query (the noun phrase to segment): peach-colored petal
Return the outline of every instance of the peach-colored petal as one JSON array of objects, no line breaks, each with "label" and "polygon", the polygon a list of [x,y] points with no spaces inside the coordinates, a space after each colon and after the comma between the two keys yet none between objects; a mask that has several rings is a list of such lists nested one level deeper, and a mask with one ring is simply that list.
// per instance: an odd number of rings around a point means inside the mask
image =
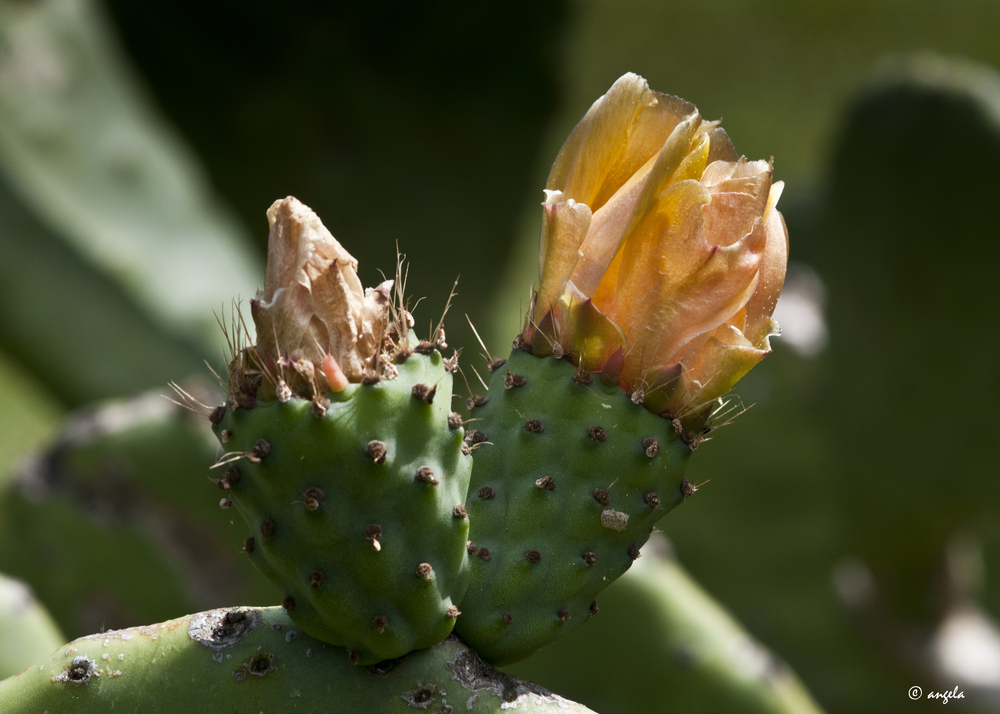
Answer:
[{"label": "peach-colored petal", "polygon": [[582,246],[585,257],[594,254],[601,257],[595,261],[595,267],[610,257],[610,262],[596,286],[592,279],[598,275],[596,271],[580,276],[574,274],[574,279],[584,276],[587,280],[577,284],[587,295],[593,295],[598,305],[612,306],[624,253],[630,243],[634,246],[630,252],[635,253],[637,244],[648,245],[649,233],[642,233],[640,226],[649,213],[649,207],[655,202],[657,197],[670,184],[687,157],[701,122],[700,117],[694,115],[679,123],[672,132],[647,173],[641,181],[641,189],[634,197],[635,202],[627,221],[617,227],[622,231],[616,250],[612,258],[607,251],[610,241],[598,249],[588,241]]},{"label": "peach-colored petal", "polygon": [[685,413],[695,411],[726,393],[754,366],[768,354],[767,350],[758,349],[738,330],[730,325],[722,325],[709,333],[697,351],[684,357],[681,361],[686,379],[687,392],[680,407]]},{"label": "peach-colored petal", "polygon": [[570,199],[564,201],[561,192],[548,192],[547,200],[543,205],[543,220],[541,236],[541,271],[539,287],[533,311],[539,320],[556,304],[565,284],[581,256],[580,248],[590,227],[592,214],[588,206]]},{"label": "peach-colored petal", "polygon": [[784,186],[783,182],[777,182],[771,188],[765,216],[765,225],[767,241],[760,269],[760,275],[757,288],[747,304],[747,326],[744,333],[755,346],[769,351],[768,337],[779,332],[777,324],[771,319],[784,282],[788,256],[788,233],[782,216],[776,207]]},{"label": "peach-colored petal", "polygon": [[777,328],[771,316],[783,281],[788,247],[783,221],[775,207],[782,184],[772,184],[772,162],[741,159],[719,122],[704,122],[691,104],[650,90],[642,78],[626,74],[594,105],[565,142],[549,175],[547,204],[542,235],[542,278],[532,314],[537,321],[522,333],[538,354],[550,354],[555,343],[578,364],[631,391],[642,388],[647,409],[683,418],[685,428],[702,429],[711,411],[710,402],[724,393],[769,351],[768,337]]},{"label": "peach-colored petal", "polygon": [[560,299],[559,310],[564,317],[561,323],[562,345],[567,352],[574,355],[585,371],[597,371],[607,360],[610,355],[622,347],[624,343],[624,336],[620,328],[594,305],[593,301],[579,291],[570,281]]},{"label": "peach-colored petal", "polygon": [[552,190],[562,190],[567,197],[588,205],[596,212],[636,170],[660,150],[667,137],[680,120],[694,111],[693,105],[677,98],[651,91],[644,79],[633,74],[625,74],[593,105],[562,146],[550,172],[546,188]]},{"label": "peach-colored petal", "polygon": [[712,202],[705,210],[706,236],[712,245],[730,245],[751,232],[754,226],[764,213],[771,184],[771,170],[767,161],[747,162],[744,158],[736,162],[715,162],[706,169],[701,180],[712,196]]},{"label": "peach-colored petal", "polygon": [[735,161],[739,158],[739,154],[735,149],[726,131],[716,122],[711,122],[707,130],[709,134],[710,142],[710,150],[708,158],[708,163],[710,164],[716,161]]},{"label": "peach-colored petal", "polygon": [[673,185],[658,198],[656,206],[647,213],[646,221],[625,244],[613,309],[607,313],[622,326],[629,340],[631,364],[626,366],[626,374],[633,378],[651,364],[659,364],[696,336],[720,325],[741,309],[752,293],[767,234],[762,225],[731,246],[713,246],[705,240],[702,210],[710,200],[707,189],[697,182],[687,181]]}]

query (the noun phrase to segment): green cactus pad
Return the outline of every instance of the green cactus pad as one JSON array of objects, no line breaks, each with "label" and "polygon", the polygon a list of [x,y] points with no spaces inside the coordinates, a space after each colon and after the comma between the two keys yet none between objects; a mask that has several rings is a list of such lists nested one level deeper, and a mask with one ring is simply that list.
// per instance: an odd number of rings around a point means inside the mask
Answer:
[{"label": "green cactus pad", "polygon": [[254,565],[285,593],[284,605],[299,626],[316,638],[348,648],[353,663],[369,664],[436,644],[451,632],[467,582],[468,566],[465,548],[469,526],[464,507],[472,461],[463,451],[464,428],[448,413],[453,380],[437,350],[426,355],[413,354],[398,366],[399,377],[370,384],[353,384],[340,394],[329,394],[330,407],[294,398],[286,402],[259,402],[252,408],[226,412],[214,427],[227,452],[220,469],[221,485],[252,529],[244,547]]},{"label": "green cactus pad", "polygon": [[594,596],[629,568],[649,536],[653,523],[693,491],[683,476],[690,450],[670,422],[649,412],[620,389],[576,372],[569,362],[552,358],[539,359],[517,349],[505,365],[493,369],[487,403],[472,409],[478,433],[470,431],[470,441],[476,444],[473,480],[467,505],[471,523],[470,546],[472,579],[455,632],[494,665],[516,662],[585,621],[598,610]]},{"label": "green cactus pad", "polygon": [[77,714],[105,714],[109,712],[219,714],[364,712],[368,714],[403,714],[416,711],[494,714],[511,710],[532,714],[552,712],[584,714],[591,711],[532,684],[492,669],[455,638],[447,639],[429,649],[371,667],[350,666],[344,649],[305,636],[279,607],[257,609],[240,607],[203,612],[155,625],[99,633],[70,642],[25,671],[0,682],[0,710],[6,714],[32,714],[66,712]]}]

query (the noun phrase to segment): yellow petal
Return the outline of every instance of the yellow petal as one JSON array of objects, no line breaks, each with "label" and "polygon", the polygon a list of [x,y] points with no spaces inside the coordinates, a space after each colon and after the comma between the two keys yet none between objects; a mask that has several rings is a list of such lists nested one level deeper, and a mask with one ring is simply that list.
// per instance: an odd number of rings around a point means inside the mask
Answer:
[{"label": "yellow petal", "polygon": [[541,271],[538,293],[534,305],[534,317],[539,320],[555,305],[581,254],[580,249],[591,223],[591,212],[588,206],[570,199],[566,202],[560,192],[549,192],[547,200],[543,205],[543,221],[541,235],[540,263]]},{"label": "yellow petal", "polygon": [[712,196],[712,204],[705,209],[706,239],[714,245],[730,245],[749,233],[764,214],[767,205],[772,175],[768,162],[761,161],[747,162],[744,158],[736,162],[714,162],[705,171],[702,180]]},{"label": "yellow petal", "polygon": [[784,186],[783,182],[777,182],[771,188],[765,217],[766,245],[760,268],[760,275],[756,290],[746,305],[747,317],[746,336],[756,346],[762,349],[769,350],[768,336],[778,333],[777,325],[771,318],[781,292],[785,276],[789,247],[787,230],[782,216],[776,207]]},{"label": "yellow petal", "polygon": [[[665,188],[671,184],[673,178],[686,159],[701,121],[700,117],[694,115],[679,123],[671,133],[646,175],[641,179],[641,188],[635,198],[628,221],[624,226],[617,250],[600,281],[595,287],[590,279],[576,283],[587,295],[593,295],[596,302],[603,309],[613,308],[624,255],[655,254],[655,238],[650,242],[651,235],[642,226],[649,216],[650,208]],[[588,243],[583,246],[584,254],[589,257],[589,252],[594,248]],[[597,273],[590,273],[586,277],[593,278]],[[607,253],[601,252],[602,261]]]},{"label": "yellow petal", "polygon": [[588,205],[595,211],[616,192],[621,185],[652,156],[658,152],[669,134],[681,119],[694,111],[694,106],[677,98],[651,91],[643,78],[630,73],[620,78],[590,109],[563,144],[550,172],[546,187],[550,190],[562,190],[566,196]]},{"label": "yellow petal", "polygon": [[610,355],[621,348],[624,342],[624,335],[618,326],[595,306],[592,300],[578,290],[570,281],[560,299],[559,310],[564,317],[561,323],[561,332],[564,349],[575,357],[585,371],[598,371]]},{"label": "yellow petal", "polygon": [[633,380],[651,364],[660,364],[697,335],[713,329],[737,313],[752,295],[766,239],[765,227],[760,223],[750,234],[729,246],[712,246],[705,238],[702,210],[711,200],[707,189],[696,181],[687,181],[672,185],[659,197],[643,223],[625,245],[613,309],[607,313],[625,329],[630,351],[625,374]]},{"label": "yellow petal", "polygon": [[687,395],[671,406],[675,416],[682,416],[699,411],[704,406],[728,392],[749,370],[768,354],[767,350],[757,349],[739,330],[728,324],[717,328],[707,335],[697,350],[684,356],[681,361],[686,381]]}]

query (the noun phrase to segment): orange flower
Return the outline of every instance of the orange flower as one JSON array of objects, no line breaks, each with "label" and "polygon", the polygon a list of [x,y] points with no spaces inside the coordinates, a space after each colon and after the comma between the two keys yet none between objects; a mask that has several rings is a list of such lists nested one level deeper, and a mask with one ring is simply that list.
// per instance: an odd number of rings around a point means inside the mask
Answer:
[{"label": "orange flower", "polygon": [[615,381],[653,411],[682,419],[703,411],[770,351],[769,337],[778,331],[771,317],[784,280],[788,243],[784,222],[776,207],[783,183],[773,183],[771,163],[740,158],[718,122],[704,122],[692,103],[652,91],[643,78],[627,73],[593,105],[562,146],[548,177],[543,213],[540,282],[522,339],[539,357],[562,351],[588,372],[602,372],[605,381]]}]

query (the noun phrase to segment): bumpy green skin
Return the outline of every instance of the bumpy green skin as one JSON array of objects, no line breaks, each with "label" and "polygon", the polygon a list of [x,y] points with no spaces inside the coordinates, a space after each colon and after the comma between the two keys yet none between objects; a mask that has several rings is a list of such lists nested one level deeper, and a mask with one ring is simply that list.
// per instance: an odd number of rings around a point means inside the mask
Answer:
[{"label": "bumpy green skin", "polygon": [[[414,354],[399,366],[399,377],[369,385],[352,384],[343,393],[328,395],[333,402],[323,418],[314,417],[311,402],[295,399],[228,412],[216,427],[216,434],[230,433],[224,444],[227,451],[251,454],[259,439],[266,440],[271,452],[259,459],[243,458],[233,462],[240,479],[230,484],[229,496],[253,530],[246,549],[253,564],[284,592],[290,616],[310,635],[347,648],[355,661],[366,665],[436,644],[449,634],[468,581],[468,519],[453,510],[465,502],[471,469],[471,457],[462,453],[463,428],[448,426],[452,379],[437,351],[427,356]],[[412,393],[416,384],[437,388],[430,404]],[[384,464],[369,454],[368,444],[376,440],[386,445]],[[324,496],[310,511],[308,490],[320,488]],[[429,467],[436,484],[416,478],[420,467]],[[432,567],[426,578],[417,573],[423,563]],[[370,529],[375,524],[382,530],[374,539]]]},{"label": "bumpy green skin", "polygon": [[370,668],[351,666],[343,649],[304,635],[279,607],[258,609],[241,607],[201,613],[150,626],[94,634],[63,646],[20,674],[0,681],[0,710],[5,714],[106,714],[113,711],[134,714],[253,714],[359,712],[370,714],[402,714],[416,710],[494,714],[512,709],[530,714],[552,712],[584,714],[588,709],[531,684],[493,670],[454,637],[426,650]]},{"label": "bumpy green skin", "polygon": [[[515,351],[505,366],[493,371],[486,405],[474,409],[475,426],[489,438],[474,451],[475,466],[468,504],[475,555],[472,559],[472,581],[455,631],[490,663],[501,664],[516,662],[590,618],[595,595],[629,568],[657,520],[684,498],[683,475],[690,451],[669,422],[635,404],[620,388],[604,385],[598,378],[588,385],[576,383],[571,363]],[[659,447],[656,456],[647,456],[643,441],[654,437]],[[594,425],[606,430],[603,442],[591,437],[587,431]],[[610,511],[629,516],[622,531],[608,527],[621,518]],[[547,475],[556,481],[553,491],[535,483]],[[524,385],[507,387],[516,374],[526,378]],[[594,489],[604,489],[609,503],[600,503]],[[532,419],[541,422],[544,432],[530,432]],[[496,495],[483,498],[486,488]]]}]

